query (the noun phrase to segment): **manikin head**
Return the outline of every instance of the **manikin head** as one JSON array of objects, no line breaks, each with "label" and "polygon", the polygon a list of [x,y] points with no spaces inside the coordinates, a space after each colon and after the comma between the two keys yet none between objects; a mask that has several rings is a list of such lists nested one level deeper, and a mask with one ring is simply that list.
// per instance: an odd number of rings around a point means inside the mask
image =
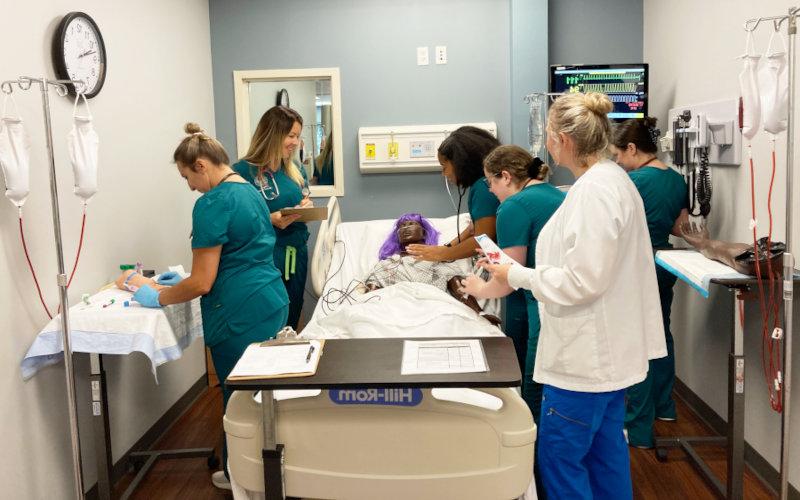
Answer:
[{"label": "manikin head", "polygon": [[422,243],[428,245],[437,245],[438,241],[439,233],[426,218],[416,213],[406,213],[399,217],[395,223],[391,232],[379,250],[379,261],[394,255],[403,253],[408,245],[414,243]]}]

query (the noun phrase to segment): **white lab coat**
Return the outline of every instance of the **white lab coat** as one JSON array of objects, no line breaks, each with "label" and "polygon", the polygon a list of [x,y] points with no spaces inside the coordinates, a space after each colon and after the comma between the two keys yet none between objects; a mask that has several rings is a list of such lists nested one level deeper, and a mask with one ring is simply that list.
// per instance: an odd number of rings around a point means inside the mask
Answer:
[{"label": "white lab coat", "polygon": [[514,264],[509,272],[509,284],[513,287],[530,289],[539,303],[541,327],[533,377],[535,381],[568,390],[587,392],[607,392],[626,388],[645,379],[648,369],[648,360],[666,356],[666,346],[652,249],[642,201],[634,185],[622,168],[609,160],[602,160],[593,166],[571,187],[563,203],[543,228],[537,241],[535,270]]}]

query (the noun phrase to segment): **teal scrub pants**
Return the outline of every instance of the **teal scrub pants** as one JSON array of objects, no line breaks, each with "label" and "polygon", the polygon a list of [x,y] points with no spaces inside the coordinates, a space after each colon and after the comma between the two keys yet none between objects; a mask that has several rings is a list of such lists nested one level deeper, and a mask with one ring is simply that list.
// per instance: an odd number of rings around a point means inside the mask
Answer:
[{"label": "teal scrub pants", "polygon": [[523,289],[515,290],[505,298],[505,320],[503,324],[503,328],[506,335],[512,339],[514,346],[521,374],[525,372],[526,356],[528,345],[528,334],[529,330],[526,300]]},{"label": "teal scrub pants", "polygon": [[289,309],[287,325],[297,330],[304,300],[304,293],[308,270],[308,249],[307,244],[295,246],[289,246],[275,245],[274,250],[274,264],[281,273],[283,282],[289,297]]},{"label": "teal scrub pants", "polygon": [[[212,360],[222,389],[224,411],[232,392],[226,388],[224,382],[248,346],[253,343],[260,342],[275,337],[278,331],[286,325],[289,306],[284,306],[277,310],[263,322],[257,325],[250,330],[239,335],[232,335],[229,331],[227,339],[215,345],[210,348]],[[227,447],[223,432],[222,464],[227,476],[226,466],[227,462]]]},{"label": "teal scrub pants", "polygon": [[675,377],[674,343],[670,328],[670,320],[671,306],[674,294],[673,287],[677,278],[659,268],[657,274],[667,350],[667,357],[649,360],[649,370],[645,380],[629,388],[626,392],[626,406],[625,425],[628,432],[629,445],[640,447],[654,447],[653,426],[655,418],[676,419],[675,405],[672,395]]},{"label": "teal scrub pants", "polygon": [[528,324],[527,349],[524,366],[522,386],[522,396],[532,413],[534,420],[538,425],[540,416],[543,385],[533,381],[533,374],[540,330],[540,322],[538,308],[538,303],[534,301],[528,304],[527,310]]}]

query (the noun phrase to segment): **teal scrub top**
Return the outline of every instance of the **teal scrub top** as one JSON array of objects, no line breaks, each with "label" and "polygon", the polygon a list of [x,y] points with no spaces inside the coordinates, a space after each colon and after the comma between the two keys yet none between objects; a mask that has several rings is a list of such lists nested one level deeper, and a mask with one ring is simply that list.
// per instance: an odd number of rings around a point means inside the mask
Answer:
[{"label": "teal scrub top", "polygon": [[[566,195],[561,191],[549,183],[541,183],[528,186],[504,200],[497,211],[497,231],[498,247],[505,248],[520,246],[527,246],[525,266],[531,268],[535,268],[535,260],[536,244],[541,230],[563,201]],[[530,290],[525,290],[526,299],[534,300]]]},{"label": "teal scrub top", "polygon": [[276,236],[268,216],[264,210],[260,194],[249,183],[223,182],[196,200],[192,215],[192,249],[222,246],[216,279],[209,293],[201,298],[201,309],[205,341],[209,347],[252,329],[288,303],[288,297],[279,272],[273,262],[273,252]]},{"label": "teal scrub top", "polygon": [[[267,208],[270,214],[284,208],[293,207],[300,203],[302,199],[302,188],[285,173],[283,169],[278,170],[272,178],[268,175],[264,175],[263,194],[261,191],[262,187],[258,180],[257,168],[244,160],[241,160],[231,167],[246,180],[255,186]],[[283,229],[274,228],[277,237],[276,246],[291,246],[298,247],[306,245],[310,233],[305,222],[295,222]],[[304,187],[308,187],[308,181],[305,169],[295,163],[303,178]],[[274,192],[275,184],[278,189],[278,195],[275,199],[267,200]]]},{"label": "teal scrub top", "polygon": [[480,177],[470,187],[468,198],[468,210],[473,223],[481,218],[490,217],[495,217],[500,203],[496,196],[490,192],[485,177]]},{"label": "teal scrub top", "polygon": [[671,248],[669,241],[669,236],[682,209],[687,208],[687,185],[682,175],[671,168],[663,169],[651,166],[645,166],[628,173],[631,179],[642,197],[652,245],[655,248]]}]

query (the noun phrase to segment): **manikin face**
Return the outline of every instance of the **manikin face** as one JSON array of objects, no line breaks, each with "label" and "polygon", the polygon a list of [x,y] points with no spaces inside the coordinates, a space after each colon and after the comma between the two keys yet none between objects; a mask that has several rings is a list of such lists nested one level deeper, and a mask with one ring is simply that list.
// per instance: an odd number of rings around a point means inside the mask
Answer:
[{"label": "manikin face", "polygon": [[285,137],[283,143],[283,159],[286,160],[290,159],[293,155],[300,143],[300,136],[302,129],[300,122],[295,122],[290,131]]},{"label": "manikin face", "polygon": [[440,154],[438,156],[438,160],[442,168],[442,175],[447,178],[447,180],[453,184],[456,184],[455,168],[451,161]]},{"label": "manikin face", "polygon": [[397,233],[398,240],[403,247],[405,247],[410,244],[424,242],[425,236],[425,232],[423,226],[417,221],[409,220],[404,222],[403,222],[398,226]]},{"label": "manikin face", "polygon": [[510,181],[512,180],[510,175],[507,171],[503,171],[499,174],[492,173],[484,169],[484,173],[489,190],[497,197],[500,202],[502,202],[510,196],[518,192],[520,190]]},{"label": "manikin face", "polygon": [[186,180],[191,191],[197,191],[203,193],[209,192],[211,188],[210,181],[207,174],[207,168],[203,160],[198,159],[195,163],[195,169],[193,170],[190,166],[180,163],[177,164],[180,175]]}]

